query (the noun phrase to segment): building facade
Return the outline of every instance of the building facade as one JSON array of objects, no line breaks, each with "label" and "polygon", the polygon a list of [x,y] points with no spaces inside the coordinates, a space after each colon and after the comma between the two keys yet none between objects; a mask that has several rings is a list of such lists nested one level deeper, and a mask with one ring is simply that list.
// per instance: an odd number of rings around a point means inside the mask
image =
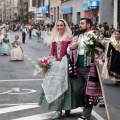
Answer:
[{"label": "building facade", "polygon": [[55,22],[61,18],[62,18],[61,15],[61,0],[57,0],[57,3],[56,0],[50,0],[50,16],[51,22]]},{"label": "building facade", "polygon": [[73,22],[75,24],[79,22],[80,18],[85,17],[90,18],[95,24],[95,22],[99,23],[103,23],[105,21],[109,22],[107,23],[109,24],[113,24],[113,5],[111,1],[112,0],[62,0],[61,2],[61,6],[62,12],[61,10],[62,17],[68,21],[69,22]]},{"label": "building facade", "polygon": [[27,23],[28,21],[28,10],[29,0],[18,0],[18,17],[17,17],[22,24],[22,22]]},{"label": "building facade", "polygon": [[2,0],[0,1],[1,5],[1,16],[2,20],[1,18],[2,22],[6,22],[15,21],[17,19],[18,11],[18,0]]},{"label": "building facade", "polygon": [[113,10],[114,15],[113,19],[114,23],[114,27],[117,29],[118,22],[120,22],[120,0],[113,0],[112,2],[114,6],[114,12]]}]

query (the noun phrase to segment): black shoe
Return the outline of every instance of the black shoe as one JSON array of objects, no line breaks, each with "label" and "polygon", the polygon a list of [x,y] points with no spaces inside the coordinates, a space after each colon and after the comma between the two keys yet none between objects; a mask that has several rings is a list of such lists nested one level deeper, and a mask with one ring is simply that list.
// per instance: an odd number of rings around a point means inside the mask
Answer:
[{"label": "black shoe", "polygon": [[69,116],[71,111],[69,110],[65,110],[65,115],[68,116]]},{"label": "black shoe", "polygon": [[116,81],[115,85],[118,86],[120,86],[120,81]]}]

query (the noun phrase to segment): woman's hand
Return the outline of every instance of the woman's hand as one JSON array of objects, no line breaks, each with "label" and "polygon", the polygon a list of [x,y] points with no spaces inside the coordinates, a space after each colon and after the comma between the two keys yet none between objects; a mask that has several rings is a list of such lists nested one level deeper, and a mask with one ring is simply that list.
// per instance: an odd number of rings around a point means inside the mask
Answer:
[{"label": "woman's hand", "polygon": [[78,44],[77,43],[73,43],[73,44],[69,46],[70,50],[73,50],[78,48]]}]

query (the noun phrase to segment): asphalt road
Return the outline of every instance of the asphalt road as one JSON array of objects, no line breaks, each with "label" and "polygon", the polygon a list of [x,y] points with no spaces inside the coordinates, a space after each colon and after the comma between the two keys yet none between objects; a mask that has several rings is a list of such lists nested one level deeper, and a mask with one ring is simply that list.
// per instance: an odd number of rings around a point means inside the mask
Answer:
[{"label": "asphalt road", "polygon": [[[36,38],[32,37],[33,38],[29,40],[27,36],[26,43],[22,44],[24,51],[25,60],[23,61],[10,61],[8,56],[0,56],[0,120],[49,120],[52,116],[54,113],[54,111],[46,110],[38,105],[39,97],[41,87],[42,79],[42,75],[40,74],[35,75],[37,76],[33,76],[33,72],[35,68],[37,60],[40,57],[48,56],[50,52],[50,47],[45,46],[42,41],[38,42]],[[116,83],[108,80],[104,80],[103,83],[106,98],[109,112],[110,114],[111,120],[120,120],[120,97],[119,92],[120,86],[115,86],[114,83]],[[99,108],[97,105],[94,109],[90,120],[107,120],[107,118],[105,108]],[[83,109],[79,108],[78,109],[72,110],[71,116],[66,117],[63,113],[62,120],[77,120],[77,119],[80,115]],[[11,42],[13,40],[15,35],[18,34],[20,37],[20,41],[21,39],[21,34],[20,32],[17,32],[13,33],[9,33],[9,37]]]}]

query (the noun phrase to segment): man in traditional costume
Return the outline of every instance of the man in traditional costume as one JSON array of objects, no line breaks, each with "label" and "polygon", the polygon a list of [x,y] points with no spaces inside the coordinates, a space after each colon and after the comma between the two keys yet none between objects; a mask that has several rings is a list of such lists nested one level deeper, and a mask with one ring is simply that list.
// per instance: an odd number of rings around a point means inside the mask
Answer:
[{"label": "man in traditional costume", "polygon": [[[67,53],[70,55],[73,50],[77,49],[77,53],[76,57],[77,63],[75,67],[77,67],[77,77],[73,82],[73,88],[79,99],[80,98],[81,98],[81,94],[84,90],[84,95],[82,95],[83,98],[85,98],[84,102],[84,106],[82,116],[77,120],[88,120],[90,118],[93,107],[93,105],[97,105],[98,101],[96,100],[101,99],[98,97],[102,96],[102,94],[101,89],[97,72],[96,67],[97,64],[98,66],[100,62],[101,64],[101,60],[103,56],[103,50],[99,48],[100,43],[99,45],[98,43],[98,48],[95,48],[99,50],[99,55],[96,55],[96,57],[94,59],[86,54],[88,52],[85,49],[85,42],[88,38],[87,37],[88,35],[93,36],[95,37],[94,33],[91,31],[90,30],[92,23],[90,19],[85,18],[81,18],[79,26],[80,26],[80,33],[81,33],[78,38],[78,40],[76,44],[75,43],[69,46],[67,50]],[[93,44],[92,42],[91,44]]]}]

